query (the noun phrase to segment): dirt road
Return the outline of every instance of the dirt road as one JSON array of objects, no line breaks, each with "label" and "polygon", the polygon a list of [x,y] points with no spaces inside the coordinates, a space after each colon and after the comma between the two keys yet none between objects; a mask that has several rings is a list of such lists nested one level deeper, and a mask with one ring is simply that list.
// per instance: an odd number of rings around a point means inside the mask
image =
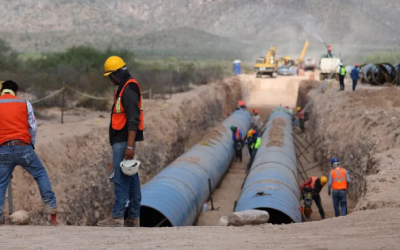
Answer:
[{"label": "dirt road", "polygon": [[244,249],[248,250],[269,249],[322,250],[353,249],[373,250],[380,249],[397,249],[400,244],[400,214],[397,209],[385,209],[379,211],[364,211],[351,214],[346,217],[338,218],[315,222],[287,225],[270,225],[238,228],[230,227],[196,227],[135,229],[129,228],[116,229],[93,227],[40,227],[24,226],[16,227],[4,226],[0,228],[1,249],[14,250],[37,249],[69,250],[78,249],[105,249],[109,250],[140,249],[177,249],[181,250],[190,249],[218,249],[223,250]]}]

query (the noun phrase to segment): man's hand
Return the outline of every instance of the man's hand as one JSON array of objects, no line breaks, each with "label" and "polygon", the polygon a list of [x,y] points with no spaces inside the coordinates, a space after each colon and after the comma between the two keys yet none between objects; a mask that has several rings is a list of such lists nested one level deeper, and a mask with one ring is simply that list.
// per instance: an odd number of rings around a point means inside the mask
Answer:
[{"label": "man's hand", "polygon": [[132,149],[126,148],[125,153],[125,159],[129,160],[134,158],[134,150]]}]

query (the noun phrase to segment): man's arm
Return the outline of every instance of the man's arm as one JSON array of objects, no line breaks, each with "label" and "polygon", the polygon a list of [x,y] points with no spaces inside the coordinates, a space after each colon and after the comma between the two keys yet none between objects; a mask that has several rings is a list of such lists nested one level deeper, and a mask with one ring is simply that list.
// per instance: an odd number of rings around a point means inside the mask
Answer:
[{"label": "man's arm", "polygon": [[346,177],[348,183],[350,183],[350,178],[348,173],[346,169],[345,171]]},{"label": "man's arm", "polygon": [[27,115],[29,126],[29,132],[31,136],[31,143],[34,147],[35,144],[37,131],[37,123],[34,114],[33,108],[30,102],[28,101],[26,101],[27,109],[28,117]]},{"label": "man's arm", "polygon": [[125,88],[122,98],[122,103],[126,113],[127,119],[127,127],[128,131],[127,148],[125,154],[125,159],[132,159],[134,156],[133,147],[140,122],[140,117],[139,96],[137,93],[139,90],[135,84],[131,84]]},{"label": "man's arm", "polygon": [[311,177],[303,183],[301,187],[301,192],[303,190],[305,186],[310,185],[312,181],[312,178]]}]

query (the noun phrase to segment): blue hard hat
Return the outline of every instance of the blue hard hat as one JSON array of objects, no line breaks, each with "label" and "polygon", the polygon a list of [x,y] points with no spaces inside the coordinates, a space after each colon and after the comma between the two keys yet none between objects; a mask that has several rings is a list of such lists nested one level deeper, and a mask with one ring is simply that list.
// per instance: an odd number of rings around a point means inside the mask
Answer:
[{"label": "blue hard hat", "polygon": [[333,158],[331,161],[331,166],[334,162],[335,163],[340,161],[336,158]]}]

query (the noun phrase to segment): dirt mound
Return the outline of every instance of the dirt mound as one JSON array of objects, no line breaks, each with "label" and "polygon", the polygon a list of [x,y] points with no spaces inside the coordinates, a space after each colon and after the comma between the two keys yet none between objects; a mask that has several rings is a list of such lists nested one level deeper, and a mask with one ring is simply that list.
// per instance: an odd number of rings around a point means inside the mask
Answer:
[{"label": "dirt mound", "polygon": [[[349,188],[350,197],[359,201],[354,211],[387,207],[400,207],[400,201],[400,156],[400,110],[398,98],[400,92],[395,88],[384,88],[376,90],[358,89],[354,92],[338,92],[333,89],[328,89],[322,94],[315,95],[313,100],[311,121],[314,138],[318,137],[315,157],[322,163],[336,156],[348,171],[351,177]],[[329,164],[325,164],[325,169],[328,174]]]},{"label": "dirt mound", "polygon": [[[96,117],[82,121],[62,124],[42,124],[39,128],[36,151],[46,168],[58,200],[60,207],[67,211],[59,218],[60,224],[77,225],[95,225],[99,219],[109,215],[111,211],[113,199],[113,189],[108,178],[110,172],[109,167],[111,160],[111,148],[108,141],[108,134],[109,116],[100,119]],[[173,95],[173,99],[145,101],[145,141],[138,144],[136,153],[142,164],[140,171],[141,182],[145,183],[186,150],[190,148],[202,138],[205,132],[227,117],[234,108],[237,101],[241,96],[241,82],[236,77],[222,82],[199,87],[190,92]],[[32,224],[45,224],[50,225],[50,221],[40,210],[43,205],[35,182],[29,174],[18,167],[14,173],[13,186],[14,210],[23,209],[29,211],[32,215],[31,220]],[[6,203],[6,212],[9,207]]]}]

